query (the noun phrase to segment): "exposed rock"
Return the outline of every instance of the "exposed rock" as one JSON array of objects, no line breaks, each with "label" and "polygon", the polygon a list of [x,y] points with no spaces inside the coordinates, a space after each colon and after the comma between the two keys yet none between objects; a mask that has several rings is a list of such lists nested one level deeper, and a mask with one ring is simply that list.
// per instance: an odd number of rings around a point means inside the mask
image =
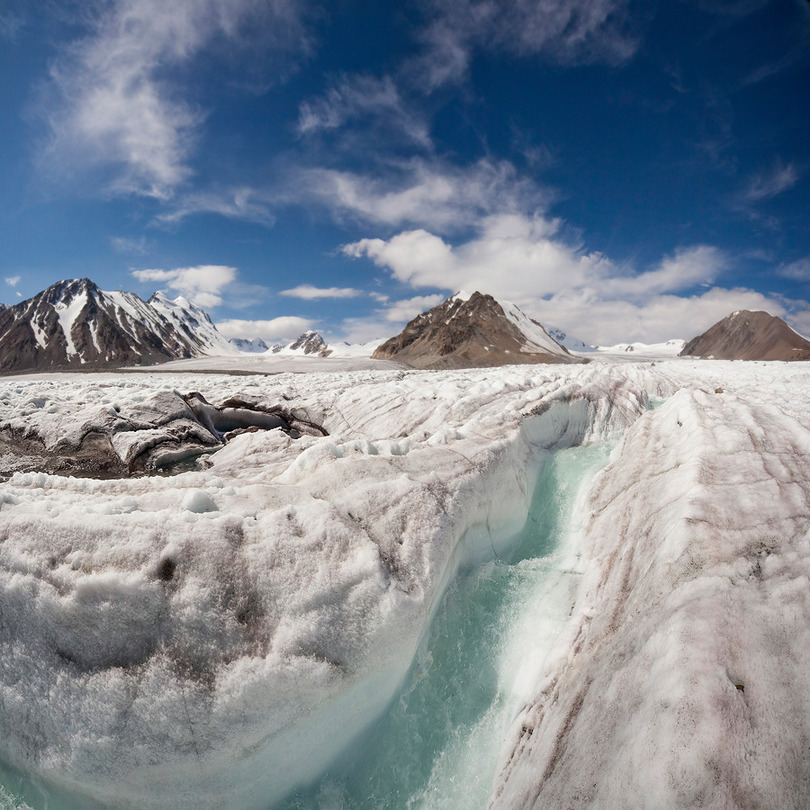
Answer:
[{"label": "exposed rock", "polygon": [[76,433],[51,443],[30,428],[24,431],[9,424],[0,423],[0,458],[4,472],[42,472],[80,477],[121,478],[170,470],[221,448],[239,434],[256,430],[279,429],[295,440],[304,434],[318,436],[328,435],[326,430],[316,423],[294,413],[290,409],[232,397],[219,405],[210,404],[198,391],[184,395],[164,390],[141,404],[124,411],[100,414]]},{"label": "exposed rock", "polygon": [[763,311],[753,311],[741,310],[733,313],[687,343],[679,355],[732,360],[810,360],[810,341],[798,334],[781,319]]},{"label": "exposed rock", "polygon": [[328,356],[331,352],[320,334],[314,331],[307,331],[287,347],[292,351],[299,351],[306,355],[312,355],[322,357]]},{"label": "exposed rock", "polygon": [[529,318],[514,305],[498,302],[492,296],[475,292],[470,295],[459,293],[432,309],[419,315],[407,324],[403,331],[378,347],[371,357],[379,359],[394,359],[417,368],[456,368],[533,363],[567,363],[586,362],[573,356],[550,336],[538,322]]}]

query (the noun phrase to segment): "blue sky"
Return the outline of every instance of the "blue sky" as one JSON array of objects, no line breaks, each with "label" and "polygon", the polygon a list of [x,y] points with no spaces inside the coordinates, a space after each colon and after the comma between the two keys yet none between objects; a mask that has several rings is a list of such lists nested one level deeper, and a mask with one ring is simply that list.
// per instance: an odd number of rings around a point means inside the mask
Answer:
[{"label": "blue sky", "polygon": [[226,335],[290,340],[305,328],[317,328],[332,340],[364,341],[397,333],[405,321],[458,289],[478,289],[519,304],[529,315],[597,343],[693,336],[736,308],[766,309],[810,334],[810,114],[810,4],[805,0],[411,0],[391,4],[362,0],[86,0],[0,1],[0,300],[13,304],[64,278],[88,276],[103,288],[184,295],[206,307]]}]

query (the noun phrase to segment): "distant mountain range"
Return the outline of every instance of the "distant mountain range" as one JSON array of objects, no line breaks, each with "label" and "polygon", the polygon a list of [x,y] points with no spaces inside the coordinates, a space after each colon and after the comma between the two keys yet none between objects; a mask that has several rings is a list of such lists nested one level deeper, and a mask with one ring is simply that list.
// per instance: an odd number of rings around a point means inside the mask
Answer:
[{"label": "distant mountain range", "polygon": [[[588,362],[580,355],[594,353],[594,348],[554,327],[545,327],[515,306],[479,292],[456,294],[410,321],[401,333],[381,343],[360,347],[327,345],[319,333],[310,330],[289,344],[268,346],[262,339],[226,339],[217,329],[206,312],[183,298],[170,299],[158,292],[145,301],[133,293],[103,291],[88,279],[61,281],[28,300],[12,306],[0,305],[0,372],[150,365],[177,359],[207,356],[237,356],[241,353],[287,356],[336,357],[369,356],[397,361],[415,368],[457,368],[511,364]],[[780,319],[763,312],[740,311],[730,315],[685,345],[680,355],[723,359],[810,360],[810,342]],[[680,347],[672,340],[661,353],[673,356]],[[624,351],[634,351],[634,345],[628,345]]]}]

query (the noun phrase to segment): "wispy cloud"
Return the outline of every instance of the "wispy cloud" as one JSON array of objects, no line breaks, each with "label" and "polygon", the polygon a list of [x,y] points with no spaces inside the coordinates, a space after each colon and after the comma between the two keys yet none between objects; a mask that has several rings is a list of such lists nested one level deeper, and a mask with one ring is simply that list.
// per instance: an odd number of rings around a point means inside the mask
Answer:
[{"label": "wispy cloud", "polygon": [[777,269],[777,273],[782,277],[802,282],[810,282],[810,256],[809,256],[781,266]]},{"label": "wispy cloud", "polygon": [[412,61],[411,70],[423,77],[428,89],[465,78],[475,50],[500,50],[523,56],[535,55],[563,64],[607,63],[618,64],[630,58],[638,48],[638,37],[631,27],[628,0],[435,0],[429,6],[429,21],[421,33],[424,52]]},{"label": "wispy cloud", "polygon": [[760,202],[775,197],[794,186],[800,180],[800,173],[794,163],[784,164],[778,160],[770,170],[758,174],[752,177],[742,195],[743,201],[750,204]]},{"label": "wispy cloud", "polygon": [[89,6],[88,34],[74,43],[51,67],[51,90],[42,97],[49,100],[56,96],[59,103],[41,102],[51,132],[41,160],[51,171],[71,174],[93,170],[100,173],[109,194],[135,194],[167,200],[193,174],[189,160],[207,113],[184,95],[185,87],[176,70],[187,67],[203,51],[211,52],[213,42],[228,41],[230,49],[243,47],[257,36],[270,39],[273,47],[292,49],[306,41],[301,35],[300,10],[304,5],[281,0],[186,0],[180,3],[167,3],[162,0],[114,0]]},{"label": "wispy cloud", "polygon": [[155,217],[155,223],[166,225],[173,225],[191,216],[209,214],[214,214],[230,219],[239,220],[269,226],[275,224],[275,217],[270,207],[272,195],[264,190],[246,187],[220,191],[212,190],[186,194],[168,203],[167,209]]},{"label": "wispy cloud", "polygon": [[326,298],[353,298],[362,295],[362,291],[352,288],[340,288],[336,287],[320,288],[308,284],[304,284],[293,288],[281,291],[280,295],[308,300],[312,300]]},{"label": "wispy cloud", "polygon": [[18,37],[25,24],[24,19],[22,16],[13,12],[0,12],[0,39],[4,39],[8,41],[15,41]]},{"label": "wispy cloud", "polygon": [[320,97],[301,104],[299,109],[298,132],[303,135],[310,135],[324,131],[331,132],[355,122],[361,123],[384,132],[388,139],[404,140],[428,149],[431,145],[429,129],[423,114],[405,101],[395,81],[389,76],[379,78],[363,74],[352,76],[344,75]]},{"label": "wispy cloud", "polygon": [[15,275],[4,279],[6,284],[11,287],[15,287],[21,279],[21,275]]},{"label": "wispy cloud", "polygon": [[138,281],[145,282],[151,281],[165,283],[167,287],[203,307],[215,307],[221,304],[223,290],[237,278],[237,270],[232,267],[217,265],[205,265],[193,267],[179,268],[169,270],[153,269],[136,270],[131,273]]},{"label": "wispy cloud", "polygon": [[149,251],[149,244],[146,238],[142,236],[137,238],[121,237],[110,237],[110,246],[117,252],[124,254],[137,255],[146,255]]},{"label": "wispy cloud", "polygon": [[350,217],[363,222],[393,226],[422,225],[442,232],[469,227],[495,211],[513,212],[534,209],[547,203],[552,195],[529,179],[520,176],[511,162],[482,160],[469,167],[457,167],[436,161],[414,160],[391,164],[387,170],[371,175],[328,169],[302,169],[290,184],[290,193],[299,201],[322,204],[338,217]]}]

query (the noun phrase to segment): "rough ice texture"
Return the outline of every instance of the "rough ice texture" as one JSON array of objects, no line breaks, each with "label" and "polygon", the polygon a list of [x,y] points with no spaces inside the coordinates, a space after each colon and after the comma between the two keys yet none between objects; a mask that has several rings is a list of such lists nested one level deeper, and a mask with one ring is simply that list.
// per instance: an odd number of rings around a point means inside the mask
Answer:
[{"label": "rough ice texture", "polygon": [[808,374],[767,373],[761,366],[751,374],[728,366],[709,369],[726,388],[684,389],[633,425],[592,488],[584,543],[585,571],[572,621],[535,690],[515,720],[491,802],[491,808],[666,807],[806,807],[810,790],[810,695],[805,688],[810,659],[810,435],[804,393]]},{"label": "rough ice texture", "polygon": [[[808,623],[808,440],[804,408],[810,375],[795,366],[680,361],[644,365],[530,366],[474,371],[416,372],[389,371],[259,377],[154,374],[0,379],[0,414],[4,423],[23,425],[31,442],[51,447],[96,425],[102,436],[117,419],[180,409],[174,390],[197,390],[213,402],[294,403],[297,415],[325,427],[331,435],[294,438],[278,430],[244,432],[210,457],[210,468],[172,476],[99,481],[17,471],[0,488],[0,758],[59,794],[59,807],[180,808],[265,808],[329,764],[395,695],[443,588],[460,564],[495,554],[519,530],[526,515],[536,454],[627,431],[607,471],[595,480],[583,550],[583,577],[573,616],[513,726],[492,795],[495,807],[555,806],[794,806],[806,794]],[[649,397],[672,399],[648,413]]]}]

